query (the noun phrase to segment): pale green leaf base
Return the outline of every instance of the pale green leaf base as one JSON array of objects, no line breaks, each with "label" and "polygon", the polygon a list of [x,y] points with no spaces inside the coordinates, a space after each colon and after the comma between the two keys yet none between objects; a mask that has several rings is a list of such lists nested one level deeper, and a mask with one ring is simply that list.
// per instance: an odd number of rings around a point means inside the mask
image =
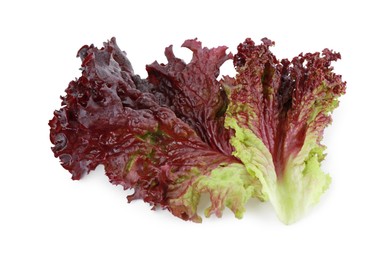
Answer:
[{"label": "pale green leaf base", "polygon": [[309,208],[316,204],[323,193],[328,187],[331,181],[329,175],[324,174],[320,167],[320,161],[324,158],[323,151],[324,147],[319,146],[314,137],[307,136],[303,147],[296,157],[290,159],[287,163],[281,178],[277,178],[272,160],[272,156],[262,141],[249,129],[239,127],[235,118],[226,118],[225,125],[235,130],[235,136],[230,140],[235,149],[234,155],[240,159],[244,164],[248,172],[259,179],[262,185],[263,193],[267,195],[281,221],[287,224],[293,223],[306,214]]}]

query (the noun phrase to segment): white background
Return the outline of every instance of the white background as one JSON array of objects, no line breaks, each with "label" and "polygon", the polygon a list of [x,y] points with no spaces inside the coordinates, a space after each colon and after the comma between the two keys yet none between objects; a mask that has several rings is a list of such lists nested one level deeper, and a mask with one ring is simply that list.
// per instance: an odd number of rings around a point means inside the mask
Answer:
[{"label": "white background", "polygon": [[[2,1],[0,5],[0,127],[1,154],[0,205],[0,259],[301,259],[390,259],[390,213],[389,126],[390,100],[389,8],[385,5],[386,1],[220,1],[117,1]],[[80,62],[75,56],[81,45],[93,43],[99,47],[112,36],[116,36],[119,46],[126,51],[137,73],[146,77],[144,66],[154,61],[165,62],[163,51],[166,46],[174,43],[174,52],[186,60],[190,58],[189,51],[178,48],[185,39],[197,37],[208,47],[227,45],[233,53],[237,45],[249,36],[257,42],[265,36],[277,42],[273,51],[278,58],[292,57],[301,52],[319,51],[326,47],[339,51],[343,58],[334,66],[348,83],[347,91],[334,115],[334,123],[326,130],[324,142],[328,147],[328,156],[322,168],[331,174],[333,183],[317,207],[298,223],[287,226],[278,221],[270,205],[250,202],[244,219],[238,220],[227,210],[222,218],[204,219],[203,224],[195,224],[175,218],[167,211],[151,211],[149,206],[141,201],[126,204],[126,190],[110,185],[101,168],[80,181],[71,181],[70,174],[62,168],[50,149],[48,120],[52,118],[52,112],[60,107],[60,98],[69,81],[80,75]],[[230,62],[223,67],[222,73],[232,73]]]}]

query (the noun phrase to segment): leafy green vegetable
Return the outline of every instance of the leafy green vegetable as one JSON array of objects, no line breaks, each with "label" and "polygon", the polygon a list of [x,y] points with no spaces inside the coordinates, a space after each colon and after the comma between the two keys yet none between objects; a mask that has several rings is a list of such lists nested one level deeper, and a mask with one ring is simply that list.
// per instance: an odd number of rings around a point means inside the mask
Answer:
[{"label": "leafy green vegetable", "polygon": [[274,44],[267,39],[263,39],[263,45],[256,46],[252,40],[248,39],[238,47],[239,53],[235,56],[235,63],[238,73],[235,79],[227,79],[226,84],[229,88],[231,102],[227,111],[225,125],[235,130],[235,136],[230,140],[236,150],[232,153],[243,162],[250,174],[257,177],[263,185],[263,191],[269,198],[281,220],[285,223],[291,223],[300,218],[312,206],[318,202],[321,195],[329,186],[331,178],[320,170],[320,163],[325,157],[322,151],[326,148],[320,143],[324,129],[331,121],[330,113],[338,104],[337,98],[345,92],[345,82],[341,82],[341,76],[334,74],[330,63],[340,58],[339,54],[326,49],[321,53],[300,55],[290,62],[286,60],[278,61],[270,51],[269,47]]},{"label": "leafy green vegetable", "polygon": [[[245,205],[250,198],[271,202],[281,220],[286,223],[293,223],[317,202],[330,183],[330,177],[322,172],[319,165],[325,156],[323,152],[325,148],[321,143],[324,128],[331,122],[330,114],[338,104],[337,98],[346,91],[340,76],[333,73],[329,63],[340,58],[339,54],[325,49],[322,53],[302,54],[290,61],[285,59],[279,62],[268,49],[274,43],[265,38],[262,45],[256,45],[249,39],[239,45],[237,55],[226,54],[227,47],[203,48],[198,40],[188,40],[182,45],[193,51],[193,58],[188,64],[173,55],[172,46],[166,48],[167,64],[154,63],[147,66],[148,78],[142,79],[134,73],[132,66],[113,38],[100,49],[93,46],[84,46],[77,52],[82,61],[82,76],[69,84],[60,109],[54,112],[54,117],[49,123],[53,154],[60,159],[63,167],[72,173],[72,177],[76,181],[102,163],[111,183],[134,189],[134,194],[128,196],[128,201],[143,199],[155,208],[160,207],[185,220],[200,222],[202,218],[196,213],[202,192],[209,195],[211,204],[204,213],[207,217],[214,213],[219,218],[226,207],[233,211],[237,218],[241,218],[245,210]],[[227,60],[233,58],[237,73],[235,78],[225,77],[218,81],[219,67]]]}]

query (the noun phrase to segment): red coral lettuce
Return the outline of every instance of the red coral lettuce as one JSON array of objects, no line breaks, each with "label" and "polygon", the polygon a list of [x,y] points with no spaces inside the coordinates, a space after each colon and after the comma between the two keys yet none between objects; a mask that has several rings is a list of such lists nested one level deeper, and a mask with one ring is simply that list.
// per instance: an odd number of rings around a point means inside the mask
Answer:
[{"label": "red coral lettuce", "polygon": [[163,207],[184,220],[201,221],[197,213],[197,207],[201,193],[209,193],[211,204],[204,214],[221,216],[225,207],[230,208],[237,217],[241,217],[249,198],[270,199],[282,221],[289,223],[295,220],[317,201],[329,183],[329,179],[319,168],[325,146],[320,144],[324,129],[330,122],[330,112],[338,105],[337,98],[346,90],[340,76],[333,73],[329,63],[340,58],[339,54],[326,49],[321,53],[300,55],[291,61],[286,60],[278,61],[268,48],[274,43],[265,38],[260,46],[248,39],[240,45],[233,61],[238,73],[235,78],[226,77],[218,81],[220,66],[234,55],[226,53],[227,47],[203,48],[198,40],[188,40],[182,45],[193,52],[192,60],[188,64],[174,55],[171,46],[166,49],[167,64],[152,63],[146,67],[148,78],[142,79],[134,73],[132,66],[113,38],[100,49],[93,46],[84,46],[77,52],[82,61],[82,77],[70,82],[60,108],[49,123],[53,154],[60,159],[63,167],[72,173],[72,178],[76,180],[102,164],[111,183],[135,190],[128,200],[142,199],[155,207]]}]

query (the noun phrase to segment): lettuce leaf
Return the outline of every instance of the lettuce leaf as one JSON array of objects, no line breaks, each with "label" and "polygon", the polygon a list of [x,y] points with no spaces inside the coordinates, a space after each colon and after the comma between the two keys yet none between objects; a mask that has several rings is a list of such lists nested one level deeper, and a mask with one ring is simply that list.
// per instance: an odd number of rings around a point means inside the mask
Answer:
[{"label": "lettuce leaf", "polygon": [[[197,211],[202,192],[209,195],[211,205],[204,211],[207,217],[214,213],[219,218],[227,206],[239,219],[243,216],[245,205],[250,198],[271,202],[283,223],[293,223],[317,202],[330,183],[330,177],[321,170],[320,163],[325,157],[325,146],[321,144],[324,128],[332,122],[330,114],[338,105],[338,97],[345,93],[345,85],[340,76],[334,73],[330,63],[340,58],[339,54],[326,49],[321,53],[301,54],[290,61],[286,59],[280,61],[269,51],[274,42],[264,38],[262,44],[257,45],[250,39],[239,45],[237,54],[226,53],[228,47],[204,48],[197,39],[185,41],[182,46],[193,51],[193,58],[188,64],[175,56],[171,46],[165,49],[167,64],[155,62],[147,66],[148,77],[144,80],[135,74],[130,62],[113,37],[100,50],[93,45],[84,45],[77,54],[81,59],[81,77],[69,83],[66,94],[62,99],[62,107],[54,112],[54,117],[49,121],[52,150],[60,160],[63,167],[71,173],[74,180],[78,180],[98,166],[103,164],[110,183],[134,190],[133,194],[128,196],[128,202],[141,198],[155,208],[166,209],[179,218],[198,222],[202,220]],[[238,74],[233,78],[225,76],[222,80],[218,80],[220,65],[232,58]]]},{"label": "lettuce leaf", "polygon": [[319,197],[328,187],[330,183],[330,177],[322,172],[319,165],[325,156],[323,152],[325,148],[321,143],[324,129],[331,121],[330,113],[339,105],[337,98],[345,92],[345,85],[340,76],[333,73],[330,63],[340,58],[340,54],[326,49],[322,52],[302,54],[289,61],[285,59],[279,62],[268,48],[275,43],[265,38],[262,45],[256,45],[252,40],[248,39],[238,47],[238,52],[234,58],[237,74],[235,78],[225,78],[225,84],[230,92],[230,104],[227,111],[226,126],[235,130],[235,136],[230,140],[236,150],[232,153],[244,163],[249,173],[258,178],[263,186],[263,191],[269,198],[281,220],[286,223],[292,223],[301,217],[308,209],[319,201]]},{"label": "lettuce leaf", "polygon": [[[247,173],[240,161],[229,153],[230,145],[226,136],[210,138],[214,130],[225,121],[220,112],[227,104],[226,96],[216,79],[217,74],[191,74],[195,81],[204,83],[196,85],[177,85],[183,107],[175,104],[174,94],[166,94],[163,102],[162,95],[174,86],[150,85],[154,80],[142,80],[134,73],[130,63],[113,38],[100,49],[90,46],[83,46],[77,54],[82,60],[82,75],[78,80],[70,82],[62,101],[62,108],[54,113],[54,117],[49,123],[51,128],[50,135],[55,156],[60,158],[63,167],[72,173],[72,178],[77,180],[100,164],[104,165],[106,173],[111,183],[134,189],[134,194],[128,196],[128,200],[141,199],[151,204],[153,208],[160,207],[167,209],[182,219],[200,222],[201,218],[196,214],[201,192],[210,194],[211,205],[205,215],[215,214],[220,217],[225,206],[231,209],[237,217],[242,217],[246,201],[253,196],[262,199],[260,182]],[[217,102],[211,103],[207,98],[199,101],[211,106],[206,109],[203,105],[191,106],[191,110],[186,109],[193,100],[194,94],[209,86],[205,83],[211,83],[210,93]],[[223,55],[225,48],[212,50],[204,49],[209,58],[215,58],[215,64],[211,66],[216,70],[230,55]],[[187,66],[200,68],[203,60],[195,58],[203,55],[199,42],[186,42],[196,47],[194,60]],[[178,76],[186,65],[180,60],[181,65],[176,73],[174,67],[169,69],[172,78],[185,76]],[[153,77],[161,79],[167,75],[154,69]],[[214,120],[210,124],[194,129],[203,120]],[[159,65],[160,71],[165,68]],[[218,130],[221,134],[226,130]],[[158,92],[151,91],[156,88]],[[180,119],[177,115],[187,120]]]}]

